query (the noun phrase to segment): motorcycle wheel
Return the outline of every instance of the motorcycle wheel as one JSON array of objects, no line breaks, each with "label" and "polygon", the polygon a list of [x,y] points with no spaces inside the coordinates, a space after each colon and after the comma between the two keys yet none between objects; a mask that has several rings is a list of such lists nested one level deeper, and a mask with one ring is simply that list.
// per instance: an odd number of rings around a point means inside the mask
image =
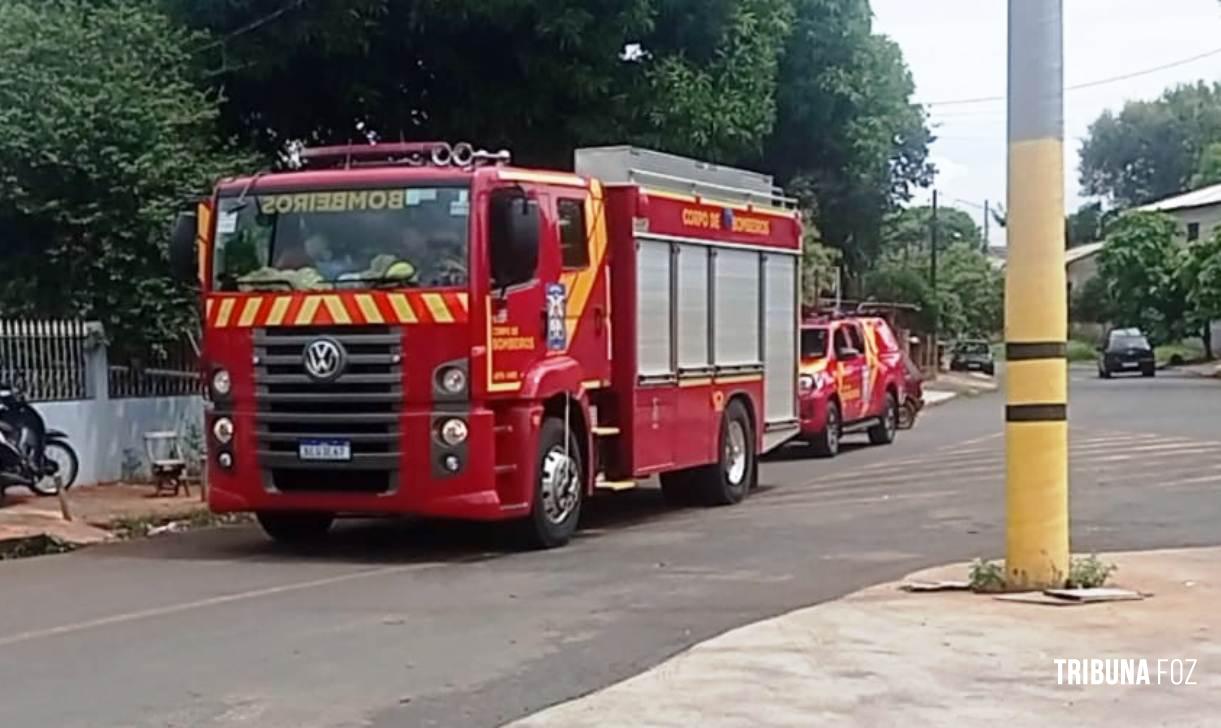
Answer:
[{"label": "motorcycle wheel", "polygon": [[[62,484],[65,490],[71,488],[79,473],[79,459],[75,452],[69,444],[61,440],[48,441],[45,447],[45,458],[56,465],[56,473],[61,479]],[[49,475],[42,478],[29,487],[32,491],[41,496],[52,496],[57,494],[56,475]]]}]

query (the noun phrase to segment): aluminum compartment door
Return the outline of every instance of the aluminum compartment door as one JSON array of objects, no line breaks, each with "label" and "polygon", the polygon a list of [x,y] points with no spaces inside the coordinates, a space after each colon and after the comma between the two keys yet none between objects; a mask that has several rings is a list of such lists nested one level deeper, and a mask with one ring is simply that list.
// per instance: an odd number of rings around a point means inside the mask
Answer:
[{"label": "aluminum compartment door", "polygon": [[767,255],[764,262],[764,318],[765,322],[764,345],[765,382],[764,391],[764,421],[768,423],[788,422],[797,419],[796,400],[796,376],[798,368],[797,335],[797,258],[793,256]]},{"label": "aluminum compartment door", "polygon": [[715,340],[714,344],[715,364],[722,367],[760,365],[760,270],[759,253],[718,248],[715,252]]},{"label": "aluminum compartment door", "polygon": [[673,374],[671,359],[671,260],[672,256],[670,243],[645,240],[637,240],[636,323],[638,374],[644,377],[664,376]]},{"label": "aluminum compartment door", "polygon": [[677,275],[677,313],[678,363],[680,370],[704,369],[710,366],[709,331],[709,248],[700,245],[680,244],[678,248]]}]

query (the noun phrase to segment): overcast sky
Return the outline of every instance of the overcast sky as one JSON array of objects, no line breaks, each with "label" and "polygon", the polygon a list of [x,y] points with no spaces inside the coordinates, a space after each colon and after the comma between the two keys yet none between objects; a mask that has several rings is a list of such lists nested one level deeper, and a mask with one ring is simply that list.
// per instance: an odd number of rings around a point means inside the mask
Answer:
[{"label": "overcast sky", "polygon": [[[939,170],[937,185],[942,203],[962,207],[981,221],[983,200],[1005,200],[1006,112],[1004,101],[964,104],[940,104],[935,102],[1005,95],[1006,87],[1006,28],[1007,0],[872,0],[876,30],[899,42],[916,81],[916,100],[929,105],[930,121],[938,138],[930,152]],[[1065,0],[1065,83],[1069,86],[1149,69],[1221,49],[1221,3],[1216,0]],[[1171,85],[1199,80],[1221,80],[1221,51],[1211,57],[1118,82],[1065,93],[1066,202],[1071,212],[1083,201],[1077,181],[1077,152],[1090,124],[1104,109],[1120,110],[1125,100],[1154,98]],[[991,236],[994,243],[1002,241],[1003,232]],[[924,192],[916,202],[926,203],[929,195]]]}]

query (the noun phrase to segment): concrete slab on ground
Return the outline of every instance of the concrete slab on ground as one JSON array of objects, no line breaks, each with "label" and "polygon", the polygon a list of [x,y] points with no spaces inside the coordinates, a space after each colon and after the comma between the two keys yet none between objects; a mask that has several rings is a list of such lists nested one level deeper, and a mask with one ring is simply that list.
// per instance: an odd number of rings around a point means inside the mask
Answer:
[{"label": "concrete slab on ground", "polygon": [[[737,629],[701,644],[647,672],[589,696],[547,710],[512,724],[513,728],[580,728],[584,726],[791,726],[830,725],[895,726],[954,726],[994,722],[1015,726],[1046,726],[1059,715],[1077,725],[1214,725],[1221,710],[1221,613],[1214,608],[1221,595],[1221,548],[1110,554],[1102,558],[1120,565],[1115,583],[1154,594],[1146,601],[1057,607],[1012,603],[967,593],[911,594],[899,591],[896,583],[873,587],[839,600]],[[1151,675],[1152,685],[1092,686],[1058,684],[1056,658],[1144,658],[1156,672],[1159,659],[1196,660],[1192,685],[1171,685],[1169,674]],[[964,578],[966,564],[923,571],[910,579]]]}]

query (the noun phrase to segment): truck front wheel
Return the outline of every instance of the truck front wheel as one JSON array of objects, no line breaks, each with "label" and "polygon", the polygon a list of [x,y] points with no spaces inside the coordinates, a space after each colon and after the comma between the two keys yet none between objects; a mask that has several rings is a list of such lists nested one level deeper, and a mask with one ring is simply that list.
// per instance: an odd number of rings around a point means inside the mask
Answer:
[{"label": "truck front wheel", "polygon": [[735,399],[726,407],[722,420],[718,446],[719,461],[701,474],[700,484],[704,501],[710,505],[731,505],[742,501],[755,483],[757,472],[754,431],[751,419],[742,403]]},{"label": "truck front wheel", "polygon": [[839,406],[835,400],[830,400],[827,404],[827,409],[825,425],[823,430],[811,438],[810,445],[815,455],[822,457],[835,457],[839,451],[841,432],[841,420]]},{"label": "truck front wheel", "polygon": [[305,545],[319,541],[324,537],[334,521],[334,515],[330,513],[300,512],[258,512],[257,518],[264,532],[273,540],[279,543],[290,545]]},{"label": "truck front wheel", "polygon": [[868,435],[872,444],[877,445],[889,444],[894,442],[898,419],[898,407],[896,397],[888,392],[886,396],[885,408],[880,417],[880,423],[868,429]]},{"label": "truck front wheel", "polygon": [[560,419],[552,417],[544,420],[540,436],[535,489],[531,514],[523,524],[527,541],[536,548],[548,549],[566,545],[576,530],[583,500],[584,484],[582,456],[577,440]]}]

